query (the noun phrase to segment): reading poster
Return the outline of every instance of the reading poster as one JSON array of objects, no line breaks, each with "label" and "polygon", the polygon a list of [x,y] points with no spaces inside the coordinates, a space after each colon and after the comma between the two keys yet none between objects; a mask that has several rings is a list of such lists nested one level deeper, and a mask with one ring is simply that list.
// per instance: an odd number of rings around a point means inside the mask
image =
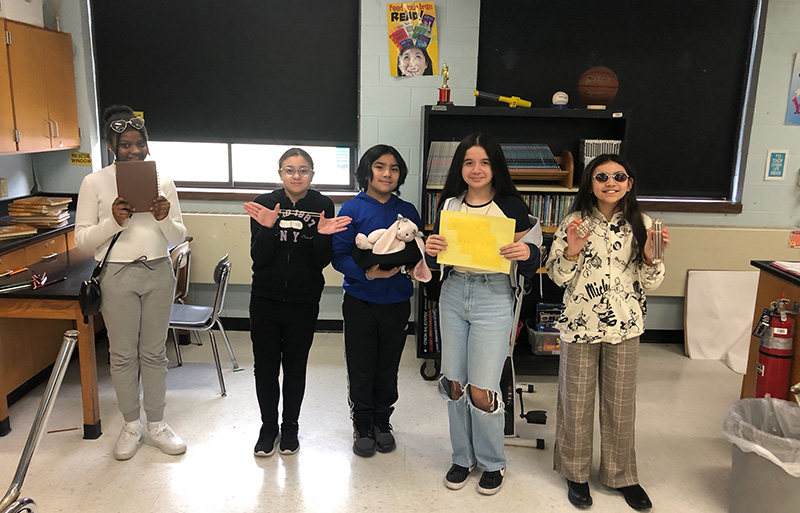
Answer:
[{"label": "reading poster", "polygon": [[793,70],[792,79],[790,85],[789,99],[788,101],[786,119],[785,124],[800,125],[800,53],[796,54],[796,58]]},{"label": "reading poster", "polygon": [[389,58],[391,75],[397,77],[408,77],[428,75],[438,75],[438,41],[436,23],[435,6],[433,2],[410,2],[406,3],[391,3],[387,4],[388,16]]}]

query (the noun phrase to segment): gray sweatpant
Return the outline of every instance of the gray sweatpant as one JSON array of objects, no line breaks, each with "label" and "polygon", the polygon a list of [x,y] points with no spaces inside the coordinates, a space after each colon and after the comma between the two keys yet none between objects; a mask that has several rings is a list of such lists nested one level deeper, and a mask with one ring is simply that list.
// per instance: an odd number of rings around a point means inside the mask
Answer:
[{"label": "gray sweatpant", "polygon": [[101,311],[108,333],[112,381],[116,394],[119,408],[126,422],[136,421],[140,416],[139,387],[139,375],[141,374],[144,409],[149,422],[163,421],[165,402],[167,365],[166,338],[176,282],[169,257],[150,261],[124,264],[108,262],[101,278]]}]

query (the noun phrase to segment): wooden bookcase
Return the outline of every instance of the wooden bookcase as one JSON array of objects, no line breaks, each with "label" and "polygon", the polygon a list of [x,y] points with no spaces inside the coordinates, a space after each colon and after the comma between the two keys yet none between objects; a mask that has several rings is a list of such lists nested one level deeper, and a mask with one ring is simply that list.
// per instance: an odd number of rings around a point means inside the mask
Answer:
[{"label": "wooden bookcase", "polygon": [[[459,141],[473,132],[487,132],[503,143],[540,143],[547,144],[561,166],[563,171],[521,170],[513,177],[519,191],[533,203],[535,194],[542,198],[552,197],[554,202],[560,206],[569,205],[584,168],[579,159],[581,139],[606,139],[623,141],[621,152],[624,156],[626,134],[629,127],[629,113],[625,111],[607,110],[565,109],[490,107],[449,106],[424,106],[422,110],[421,185],[420,213],[427,229],[432,229],[435,195],[442,187],[427,187],[427,162],[431,141]],[[430,327],[430,321],[436,317],[429,310],[438,298],[438,284],[420,286],[418,294],[416,325],[417,357],[427,360],[422,364],[421,373],[424,379],[435,379],[439,372],[440,352],[435,344],[431,347],[428,343],[430,333],[436,335],[437,326]],[[557,219],[549,226],[543,225],[543,231],[553,233]],[[434,282],[439,277],[434,273]]]}]

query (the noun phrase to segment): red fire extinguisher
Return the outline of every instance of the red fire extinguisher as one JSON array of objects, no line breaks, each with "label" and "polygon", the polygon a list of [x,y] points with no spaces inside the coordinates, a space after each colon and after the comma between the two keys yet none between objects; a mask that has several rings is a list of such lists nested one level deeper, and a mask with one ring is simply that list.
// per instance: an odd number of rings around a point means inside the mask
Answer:
[{"label": "red fire extinguisher", "polygon": [[791,369],[794,322],[785,309],[789,302],[786,298],[782,298],[772,304],[769,327],[761,336],[757,368],[756,387],[756,397],[765,397],[768,393],[771,397],[787,400]]}]

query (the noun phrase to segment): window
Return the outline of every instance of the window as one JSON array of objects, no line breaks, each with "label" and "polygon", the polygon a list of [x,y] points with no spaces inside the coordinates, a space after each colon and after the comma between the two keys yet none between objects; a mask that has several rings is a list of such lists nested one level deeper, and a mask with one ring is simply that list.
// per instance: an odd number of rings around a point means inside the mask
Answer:
[{"label": "window", "polygon": [[138,0],[132,12],[116,2],[89,0],[98,98],[100,109],[120,102],[145,113],[153,157],[179,185],[217,187],[277,183],[277,158],[283,151],[272,145],[292,145],[308,150],[314,160],[316,186],[354,190],[350,176],[358,141],[359,19],[359,0],[268,2],[246,0],[170,2],[159,0]]},{"label": "window", "polygon": [[[202,186],[220,188],[268,188],[280,183],[277,171],[279,158],[288,149],[295,146],[281,145],[205,143],[149,141],[151,158],[158,162],[159,167],[180,186]],[[313,146],[297,146],[308,152],[314,163],[313,185],[332,189],[354,189],[354,184],[351,169],[353,149],[345,147]]]}]

